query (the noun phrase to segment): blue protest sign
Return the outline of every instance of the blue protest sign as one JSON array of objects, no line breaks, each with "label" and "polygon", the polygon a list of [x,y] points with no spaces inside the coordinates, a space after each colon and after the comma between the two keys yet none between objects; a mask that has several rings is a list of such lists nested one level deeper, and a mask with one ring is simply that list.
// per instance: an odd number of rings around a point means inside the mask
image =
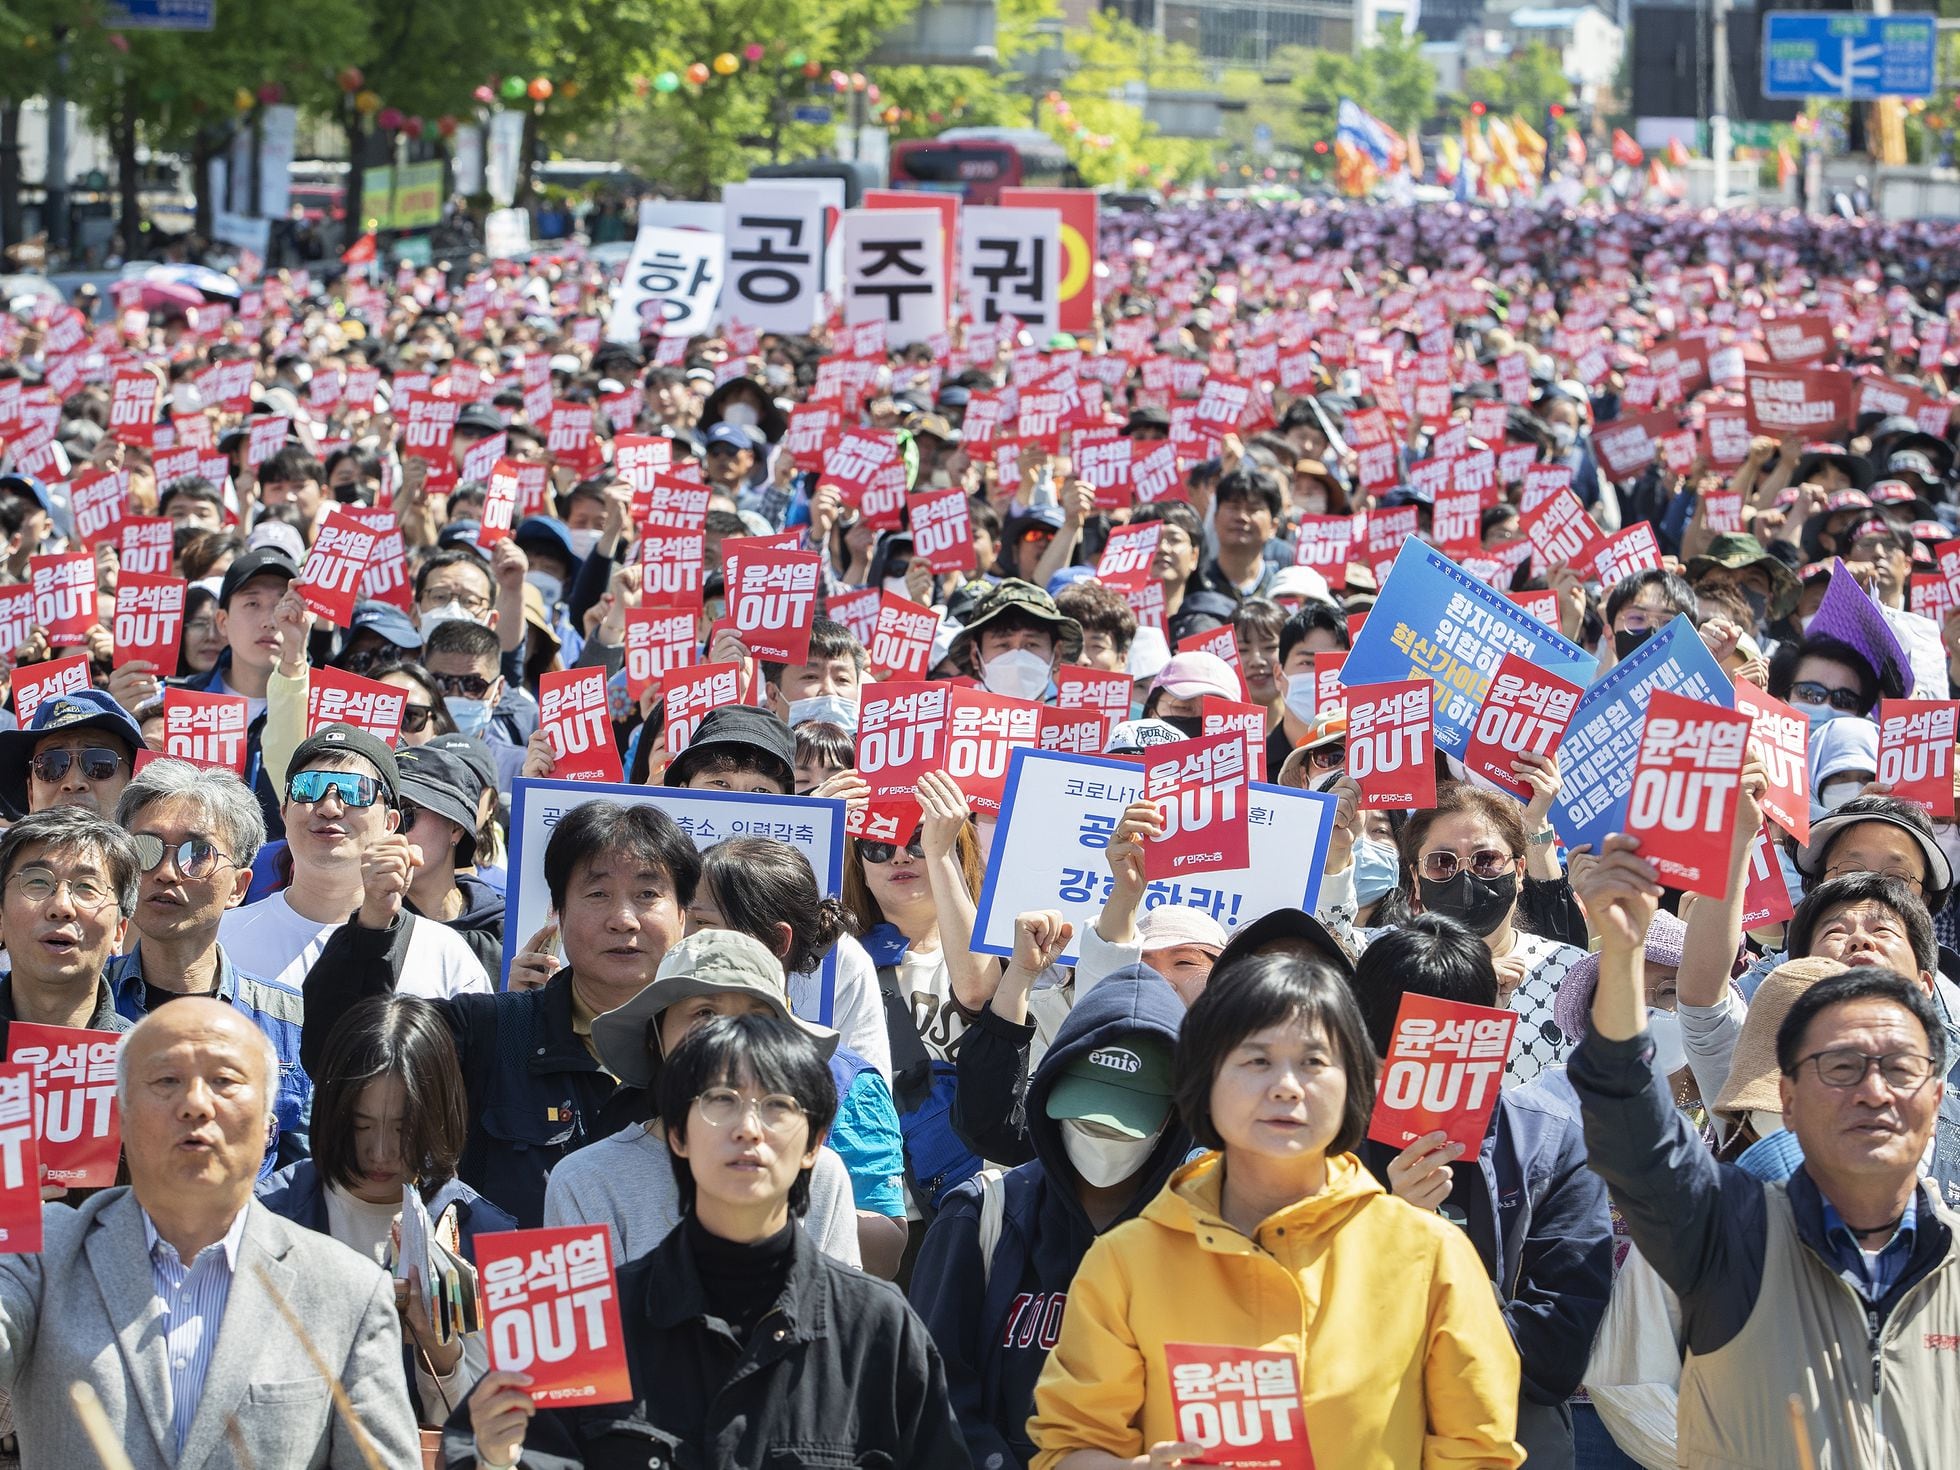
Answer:
[{"label": "blue protest sign", "polygon": [[1657,690],[1734,709],[1734,687],[1684,614],[1650,637],[1585,691],[1557,751],[1562,790],[1553,807],[1554,824],[1561,840],[1569,846],[1588,842],[1597,854],[1606,836],[1622,828],[1649,695]]},{"label": "blue protest sign", "polygon": [[[1078,937],[1095,921],[1114,885],[1103,855],[1126,806],[1142,798],[1143,767],[1126,761],[1022,748],[1013,751],[976,917],[972,947],[978,953],[1011,955],[1015,915],[1032,910],[1057,910],[1073,922]],[[1247,868],[1147,883],[1144,911],[1169,902],[1204,909],[1230,934],[1238,927],[1276,909],[1299,907],[1311,913],[1316,906],[1336,802],[1332,796],[1254,782],[1249,809],[1250,861]],[[1075,964],[1075,946],[1058,962]]]},{"label": "blue protest sign", "polygon": [[[512,785],[503,975],[507,981],[513,956],[553,915],[544,876],[544,853],[553,829],[570,811],[594,801],[661,807],[704,850],[733,837],[770,837],[792,845],[809,860],[821,894],[835,896],[842,892],[845,808],[842,800],[519,778]],[[811,1004],[809,1019],[831,1025],[834,1010],[836,953],[834,946],[815,978],[790,976],[791,1003],[801,1016]]]},{"label": "blue protest sign", "polygon": [[1433,711],[1436,748],[1453,757],[1462,756],[1478,711],[1505,652],[1512,652],[1542,667],[1579,666],[1560,675],[1583,684],[1598,666],[1593,657],[1426,544],[1412,540],[1404,544],[1342,667],[1343,685],[1394,682],[1426,677],[1434,682]]}]

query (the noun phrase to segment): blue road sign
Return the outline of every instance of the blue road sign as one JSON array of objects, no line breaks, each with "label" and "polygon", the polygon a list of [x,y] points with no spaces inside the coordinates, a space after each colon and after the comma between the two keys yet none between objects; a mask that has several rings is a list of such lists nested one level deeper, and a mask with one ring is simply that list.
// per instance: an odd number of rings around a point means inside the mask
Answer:
[{"label": "blue road sign", "polygon": [[1883,15],[1859,12],[1771,12],[1764,15],[1762,96],[1785,99],[1824,97],[1845,100],[1867,100],[1883,97],[1925,97],[1934,91],[1936,40],[1935,17],[1929,14]]},{"label": "blue road sign", "polygon": [[832,121],[832,111],[828,106],[816,105],[798,105],[792,111],[793,120],[804,123],[826,124]]}]

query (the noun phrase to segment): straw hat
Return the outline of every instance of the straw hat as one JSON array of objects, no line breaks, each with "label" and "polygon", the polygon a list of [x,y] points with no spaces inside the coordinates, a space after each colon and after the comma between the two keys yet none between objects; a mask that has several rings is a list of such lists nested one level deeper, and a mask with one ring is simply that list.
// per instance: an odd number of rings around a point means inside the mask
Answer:
[{"label": "straw hat", "polygon": [[1763,981],[1752,1000],[1733,1052],[1729,1076],[1714,1106],[1716,1112],[1741,1116],[1753,1111],[1782,1112],[1779,1082],[1781,1074],[1776,1055],[1777,1032],[1799,996],[1822,979],[1844,972],[1848,967],[1836,960],[1814,957],[1789,961],[1777,967]]}]

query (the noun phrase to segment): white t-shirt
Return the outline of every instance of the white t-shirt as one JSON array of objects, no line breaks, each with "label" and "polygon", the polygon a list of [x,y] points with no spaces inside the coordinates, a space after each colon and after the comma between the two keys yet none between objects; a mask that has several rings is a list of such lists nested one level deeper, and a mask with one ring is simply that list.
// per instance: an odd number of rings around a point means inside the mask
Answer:
[{"label": "white t-shirt", "polygon": [[[219,938],[233,964],[245,974],[300,990],[339,923],[321,924],[295,911],[284,890],[225,914],[221,920]],[[467,992],[489,992],[492,988],[488,977],[466,942],[446,925],[405,914],[410,929],[406,959],[397,989],[400,994],[425,998],[439,998]]]},{"label": "white t-shirt", "polygon": [[[841,1044],[871,1063],[889,1085],[891,1078],[890,1046],[876,967],[860,943],[848,935],[840,938],[836,947],[836,983],[831,1024],[840,1034]],[[822,964],[816,968],[787,977],[792,1011],[801,1019],[821,1022]]]}]

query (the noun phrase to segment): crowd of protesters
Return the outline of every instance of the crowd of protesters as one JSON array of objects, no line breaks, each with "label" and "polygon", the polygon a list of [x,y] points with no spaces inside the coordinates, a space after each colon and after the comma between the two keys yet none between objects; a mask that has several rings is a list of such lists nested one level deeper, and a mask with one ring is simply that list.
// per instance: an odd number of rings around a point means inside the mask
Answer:
[{"label": "crowd of protesters", "polygon": [[[90,1464],[100,1423],[135,1465],[821,1466],[1894,1467],[1960,1466],[1960,1220],[1960,836],[1953,805],[1883,781],[1881,703],[1960,698],[1954,366],[1960,338],[1960,229],[1782,215],[1215,204],[1105,221],[1082,331],[953,319],[934,341],[890,349],[836,315],[813,331],[608,340],[612,281],[585,257],[255,280],[209,304],[0,317],[1,1037],[15,1024],[116,1033],[122,1157],[114,1186],[43,1189],[41,1249],[0,1255],[0,1389],[20,1464]],[[1665,888],[1651,839],[1574,837],[1557,748],[1520,756],[1505,790],[1442,753],[1420,810],[1380,810],[1348,767],[1346,709],[1315,671],[1353,647],[1408,541],[1429,542],[1608,672],[1675,632],[1807,726],[1797,824],[1752,753],[1716,881]],[[994,842],[1013,817],[930,769],[896,808],[856,769],[877,607],[929,609],[932,643],[911,678],[1053,709],[1064,669],[1121,676],[1092,752],[1131,761],[1200,737],[1208,699],[1252,704],[1269,780],[1318,796],[1326,840],[1294,851],[1310,907],[1222,914],[1150,883],[1164,813],[1139,798],[1108,831],[1089,923],[1043,906],[1012,915],[1012,946],[979,944]],[[450,1332],[430,1281],[388,1282],[403,1249],[405,1191],[451,1228],[459,1257],[512,1229],[607,1226],[631,1390],[623,1403],[541,1402],[481,1329]],[[1379,1075],[1409,997],[1512,1011],[1518,1030],[1481,1143],[1371,1138]],[[779,661],[734,628],[723,546],[750,537],[816,555],[820,605],[802,662]],[[766,824],[705,841],[660,792],[848,813],[839,882]],[[558,674],[596,669],[625,794],[585,796],[551,714]],[[726,693],[682,723],[627,648],[654,608],[692,620],[670,669],[732,665]],[[880,430],[904,467],[904,506],[880,517],[826,454],[851,429]],[[1631,560],[1548,556],[1534,533],[1551,482],[1602,540],[1647,528]],[[376,536],[344,616],[324,611],[310,569],[351,513]],[[968,527],[956,567],[914,545],[912,507],[951,490]],[[1090,482],[1091,446],[1120,439],[1175,466],[1166,484]],[[131,583],[175,587],[180,623],[163,656],[133,632]],[[671,515],[696,516],[691,605],[655,594]],[[1156,525],[1144,576],[1098,575],[1113,534]],[[1025,434],[1016,400],[1072,384],[1060,428]],[[525,847],[512,797],[547,789],[562,805]],[[96,613],[71,618],[58,569],[81,551]],[[1745,899],[1769,867],[1788,910],[1760,924]],[[1229,423],[1196,414],[1216,383],[1244,390]],[[1442,507],[1476,463],[1470,523]],[[146,522],[166,549],[131,572]]]}]

